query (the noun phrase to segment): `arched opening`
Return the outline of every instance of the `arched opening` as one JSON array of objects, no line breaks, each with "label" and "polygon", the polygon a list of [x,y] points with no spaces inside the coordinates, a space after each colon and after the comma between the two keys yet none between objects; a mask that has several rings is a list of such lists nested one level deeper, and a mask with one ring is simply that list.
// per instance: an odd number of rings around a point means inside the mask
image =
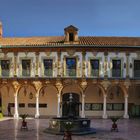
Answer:
[{"label": "arched opening", "polygon": [[28,114],[29,116],[33,116],[35,115],[36,101],[36,92],[33,86],[31,85],[24,85],[19,89],[18,96],[18,109],[19,115],[22,114]]},{"label": "arched opening", "polygon": [[49,86],[43,86],[40,91],[39,96],[39,110],[40,116],[56,116],[57,114],[57,91],[55,87],[51,85],[47,85]]},{"label": "arched opening", "polygon": [[9,85],[3,85],[0,90],[0,105],[2,112],[4,115],[8,115],[8,103],[10,106],[10,111],[12,116],[14,113],[14,89]]},{"label": "arched opening", "polygon": [[132,117],[140,117],[140,85],[132,84],[134,85],[130,86],[129,91],[129,104],[128,108],[129,116]]},{"label": "arched opening", "polygon": [[124,101],[125,103],[124,99],[124,95],[125,93],[123,91],[122,87],[118,85],[114,85],[112,86],[108,89],[107,96],[107,115],[110,116],[123,116],[124,114]]},{"label": "arched opening", "polygon": [[[79,94],[75,93],[66,93],[62,95],[62,115],[63,117],[67,117],[71,115],[70,113],[72,113],[73,117],[79,117],[79,108],[80,102],[79,103],[80,99],[80,98]],[[70,99],[72,96],[72,102],[71,104]]]},{"label": "arched opening", "polygon": [[63,117],[68,117],[69,113],[70,101],[70,93],[72,96],[72,103],[73,101],[72,106],[72,112],[74,116],[75,117],[79,117],[81,113],[81,90],[79,86],[80,85],[78,85],[73,82],[72,82],[67,85],[65,85],[61,93],[62,97],[61,95],[61,109],[62,113],[61,113]]},{"label": "arched opening", "polygon": [[87,116],[102,117],[103,113],[103,90],[100,85],[95,85],[91,84],[93,85],[89,85],[86,90],[85,93],[85,115]]}]

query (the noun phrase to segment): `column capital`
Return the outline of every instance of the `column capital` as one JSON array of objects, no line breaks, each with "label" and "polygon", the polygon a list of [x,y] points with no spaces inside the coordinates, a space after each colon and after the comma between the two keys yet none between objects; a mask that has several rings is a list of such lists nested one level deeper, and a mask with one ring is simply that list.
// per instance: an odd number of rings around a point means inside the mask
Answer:
[{"label": "column capital", "polygon": [[101,85],[105,88],[103,89],[107,90],[107,88],[112,84],[108,81],[110,80],[105,79],[102,83],[101,81]]},{"label": "column capital", "polygon": [[17,90],[20,86],[19,82],[17,81],[13,81],[12,84],[15,90]]},{"label": "column capital", "polygon": [[103,97],[106,98],[107,98],[107,94],[103,94]]},{"label": "column capital", "polygon": [[63,87],[63,85],[60,79],[57,80],[55,85],[59,93],[60,93]]},{"label": "column capital", "polygon": [[60,96],[60,94],[57,94],[58,99]]},{"label": "column capital", "polygon": [[127,89],[130,87],[131,83],[129,79],[126,79],[124,83],[124,85],[126,88]]},{"label": "column capital", "polygon": [[128,98],[130,96],[127,94],[125,94],[124,98]]},{"label": "column capital", "polygon": [[81,81],[80,85],[83,90],[84,92],[88,84],[86,80],[87,79],[82,79],[82,83]]},{"label": "column capital", "polygon": [[42,86],[42,82],[38,81],[33,81],[34,87],[35,85],[36,90],[39,90]]}]

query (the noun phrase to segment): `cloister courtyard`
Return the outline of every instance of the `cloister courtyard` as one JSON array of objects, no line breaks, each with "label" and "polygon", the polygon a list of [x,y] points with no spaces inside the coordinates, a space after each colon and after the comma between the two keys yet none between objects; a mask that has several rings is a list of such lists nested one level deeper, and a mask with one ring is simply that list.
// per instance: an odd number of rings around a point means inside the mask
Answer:
[{"label": "cloister courtyard", "polygon": [[[21,130],[21,124],[22,120],[21,119],[17,120],[12,118],[4,118],[0,120],[0,140],[62,140],[64,136],[60,135],[54,135],[46,133],[43,131],[48,127],[49,123],[49,119],[41,119],[27,118],[28,130]],[[110,131],[112,123],[110,119],[92,119],[91,122],[91,126],[95,128],[97,131],[97,133],[95,134],[86,135],[82,136],[72,136],[72,140],[140,140],[140,131],[139,133],[140,127],[140,119],[122,119],[118,120],[118,126],[119,132],[112,132]]]}]

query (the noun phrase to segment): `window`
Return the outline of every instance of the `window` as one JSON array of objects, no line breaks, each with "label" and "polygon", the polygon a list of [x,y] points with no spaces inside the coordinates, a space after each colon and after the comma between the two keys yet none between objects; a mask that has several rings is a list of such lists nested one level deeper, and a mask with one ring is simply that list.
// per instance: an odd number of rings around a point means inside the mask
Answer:
[{"label": "window", "polygon": [[53,60],[51,59],[45,59],[43,60],[44,66],[44,75],[47,76],[52,76],[53,72]]},{"label": "window", "polygon": [[123,111],[124,109],[124,104],[122,103],[107,103],[107,110],[114,111]]},{"label": "window", "polygon": [[10,60],[2,60],[0,61],[1,65],[1,72],[2,76],[9,76],[10,70]]},{"label": "window", "polygon": [[85,103],[85,110],[88,111],[99,111],[103,110],[103,104],[101,103]]},{"label": "window", "polygon": [[112,60],[112,77],[121,77],[121,60]]},{"label": "window", "polygon": [[25,59],[27,60],[22,60],[22,76],[30,76],[31,64],[31,60],[29,59]]},{"label": "window", "polygon": [[134,77],[140,77],[140,60],[134,60]]},{"label": "window", "polygon": [[67,76],[76,76],[76,58],[66,58],[66,72]]},{"label": "window", "polygon": [[95,59],[96,60],[90,60],[91,70],[91,76],[98,77],[99,75],[99,60]]},{"label": "window", "polygon": [[36,106],[36,104],[34,103],[28,103],[28,107],[31,108],[35,108]]},{"label": "window", "polygon": [[74,34],[73,33],[69,33],[69,41],[74,41]]},{"label": "window", "polygon": [[47,108],[47,104],[45,103],[41,103],[43,104],[39,104],[39,108]]}]

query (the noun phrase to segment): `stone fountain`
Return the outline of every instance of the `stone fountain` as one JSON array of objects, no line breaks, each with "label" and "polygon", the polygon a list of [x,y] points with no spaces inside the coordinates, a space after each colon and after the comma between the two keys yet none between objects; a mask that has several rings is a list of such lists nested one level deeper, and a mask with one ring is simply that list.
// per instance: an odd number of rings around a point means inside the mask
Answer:
[{"label": "stone fountain", "polygon": [[72,110],[73,104],[75,104],[75,102],[74,102],[72,94],[70,92],[69,97],[69,101],[67,102],[69,106],[68,107],[68,115],[66,116],[60,117],[56,117],[49,120],[49,127],[44,131],[46,132],[54,134],[63,134],[65,130],[64,123],[69,123],[69,122],[73,124],[73,126],[70,131],[71,131],[72,134],[76,135],[80,135],[89,134],[96,133],[96,130],[95,129],[90,127],[90,119],[86,118],[83,118],[75,116]]}]

